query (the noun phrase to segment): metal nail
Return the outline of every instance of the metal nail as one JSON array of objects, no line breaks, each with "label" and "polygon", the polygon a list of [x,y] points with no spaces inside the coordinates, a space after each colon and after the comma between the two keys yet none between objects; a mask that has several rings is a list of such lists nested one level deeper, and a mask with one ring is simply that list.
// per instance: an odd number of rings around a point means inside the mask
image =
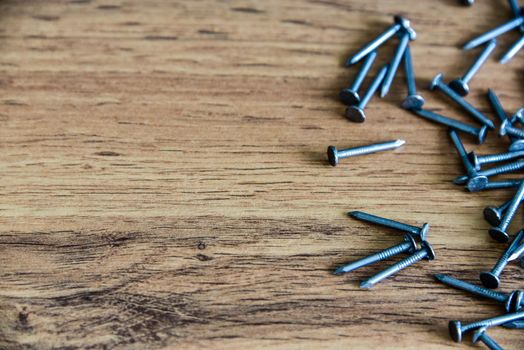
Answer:
[{"label": "metal nail", "polygon": [[395,149],[405,144],[405,140],[394,140],[390,141],[363,146],[355,147],[342,150],[337,150],[336,146],[328,146],[327,153],[329,162],[332,166],[336,166],[339,162],[339,160],[344,158],[363,155],[369,154],[377,152]]},{"label": "metal nail", "polygon": [[466,124],[457,120],[449,118],[431,111],[423,109],[410,110],[417,115],[425,119],[441,124],[445,125],[453,129],[472,135],[476,137],[479,144],[483,143],[486,137],[487,130],[487,126],[485,126],[478,128],[468,124]]},{"label": "metal nail", "polygon": [[480,279],[482,283],[485,287],[493,289],[498,288],[500,281],[500,275],[508,263],[511,255],[515,249],[519,247],[524,237],[524,230],[521,230],[515,237],[512,242],[503,253],[494,266],[491,271],[485,272],[480,273]]},{"label": "metal nail", "polygon": [[524,319],[524,312],[518,312],[516,313],[512,313],[492,318],[479,321],[464,325],[459,321],[454,320],[449,322],[448,327],[450,334],[451,338],[456,342],[461,342],[463,334],[469,331],[483,327],[489,328],[497,326],[514,321]]},{"label": "metal nail", "polygon": [[381,69],[378,74],[374,79],[365,94],[362,98],[358,105],[348,106],[345,112],[345,116],[351,121],[359,123],[364,122],[366,118],[364,111],[364,109],[367,104],[371,99],[375,93],[382,82],[388,70],[388,66],[386,63]]},{"label": "metal nail", "polygon": [[506,210],[500,224],[498,226],[494,226],[489,229],[489,233],[492,238],[500,242],[506,242],[509,240],[509,236],[506,231],[522,200],[524,196],[524,182],[521,182],[511,203]]},{"label": "metal nail", "polygon": [[486,345],[490,350],[504,350],[496,341],[487,334],[486,329],[485,327],[480,327],[482,328],[477,329],[474,334],[472,339],[473,343],[478,343],[476,342],[480,341]]},{"label": "metal nail", "polygon": [[443,81],[443,75],[444,74],[440,73],[435,76],[430,85],[430,90],[438,89],[461,107],[478,121],[484,125],[487,125],[489,128],[494,129],[494,123],[487,117],[479,111],[472,106],[472,105],[459,95],[447,85]]},{"label": "metal nail", "polygon": [[417,262],[425,258],[429,260],[433,260],[435,258],[435,254],[430,244],[426,241],[421,241],[421,249],[416,251],[416,252],[407,258],[400,261],[394,264],[382,271],[364,281],[360,284],[360,288],[368,289],[379,282],[388,277]]},{"label": "metal nail", "polygon": [[336,269],[334,272],[335,275],[339,275],[345,273],[350,272],[357,269],[374,263],[380,261],[384,260],[399,254],[407,252],[411,253],[415,252],[418,248],[417,244],[412,235],[406,234],[404,237],[404,242],[373,254],[364,258],[344,265]]},{"label": "metal nail", "polygon": [[517,0],[508,0],[509,5],[515,17],[517,17],[521,15],[521,13],[519,5]]},{"label": "metal nail", "polygon": [[505,136],[506,134],[519,138],[524,138],[524,130],[514,127],[513,127],[511,122],[508,118],[502,122],[502,123],[499,130],[499,136]]},{"label": "metal nail", "polygon": [[491,190],[501,189],[514,188],[520,186],[520,185],[522,181],[520,180],[508,180],[504,181],[489,181],[486,185],[482,190],[482,191]]},{"label": "metal nail", "polygon": [[[454,179],[453,183],[460,185],[466,183],[467,185],[467,189],[471,191],[471,192],[475,192],[479,190],[479,188],[469,188],[469,181],[473,179],[477,176],[482,176],[488,178],[492,176],[498,175],[515,172],[519,170],[524,169],[524,160],[518,160],[518,161],[510,163],[484,170],[476,171],[475,169],[475,176],[471,177],[469,173],[466,175],[461,175]],[[514,187],[515,182],[507,187]],[[519,185],[521,181],[517,180]],[[480,188],[481,190],[485,188]]]},{"label": "metal nail", "polygon": [[413,40],[416,36],[416,33],[411,29],[409,20],[406,19],[400,16],[394,16],[394,24],[388,28],[381,34],[363,47],[355,54],[351,57],[346,60],[346,65],[352,65],[356,63],[373,51],[374,51],[380,46],[392,37],[399,31],[403,29],[411,33]]},{"label": "metal nail", "polygon": [[480,170],[481,166],[485,164],[489,164],[517,159],[524,158],[524,151],[510,152],[494,154],[482,155],[478,155],[473,151],[468,154],[468,158],[473,166],[476,170]]},{"label": "metal nail", "polygon": [[340,100],[347,105],[352,105],[360,103],[360,97],[358,91],[374,62],[377,55],[377,51],[372,51],[366,58],[356,76],[351,86],[347,88],[342,89],[339,94]]},{"label": "metal nail", "polygon": [[488,178],[484,175],[480,175],[474,168],[468,159],[466,151],[460,138],[456,132],[452,128],[449,132],[450,137],[459,156],[462,162],[467,173],[467,188],[471,191],[478,191],[484,188],[488,182]]},{"label": "metal nail", "polygon": [[435,274],[434,276],[436,280],[454,288],[466,291],[478,296],[490,299],[498,302],[504,305],[506,312],[515,312],[520,311],[524,304],[523,296],[524,292],[520,290],[516,290],[509,294],[498,292],[466,282],[444,274]]},{"label": "metal nail", "polygon": [[496,40],[494,39],[489,42],[481,53],[463,76],[454,80],[449,83],[449,87],[457,93],[462,96],[468,95],[470,89],[468,84],[496,47]]},{"label": "metal nail", "polygon": [[461,3],[464,5],[468,6],[472,6],[475,2],[475,0],[461,0]]},{"label": "metal nail", "polygon": [[404,31],[399,32],[400,41],[397,47],[389,66],[388,70],[381,87],[380,97],[382,98],[386,96],[390,88],[395,76],[401,61],[404,56],[405,51],[408,46],[409,41],[410,37],[408,33]]},{"label": "metal nail", "polygon": [[404,55],[404,67],[406,78],[407,85],[408,95],[404,100],[401,105],[405,109],[419,109],[423,106],[425,102],[423,97],[417,93],[416,88],[416,84],[411,54],[409,46],[407,46]]},{"label": "metal nail", "polygon": [[468,50],[478,46],[490,40],[495,38],[500,35],[520,26],[524,23],[524,17],[520,16],[493,29],[485,33],[478,37],[471,40],[465,44],[463,48],[466,50]]},{"label": "metal nail", "polygon": [[425,222],[421,228],[378,216],[359,211],[353,211],[348,213],[348,215],[358,220],[379,225],[390,228],[405,232],[420,238],[422,240],[426,240],[429,230],[429,224]]},{"label": "metal nail", "polygon": [[483,211],[484,218],[485,218],[487,222],[494,226],[498,226],[503,215],[508,206],[510,205],[512,200],[510,199],[502,204],[501,206],[497,207],[485,207]]}]

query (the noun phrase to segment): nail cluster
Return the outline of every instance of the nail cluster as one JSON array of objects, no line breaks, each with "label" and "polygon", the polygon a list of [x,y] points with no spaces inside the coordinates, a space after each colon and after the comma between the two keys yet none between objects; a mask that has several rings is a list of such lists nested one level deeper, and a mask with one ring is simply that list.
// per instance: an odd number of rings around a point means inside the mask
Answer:
[{"label": "nail cluster", "polygon": [[[339,96],[341,101],[347,106],[345,116],[351,121],[360,123],[366,120],[365,107],[379,89],[381,98],[388,94],[400,64],[404,62],[407,90],[407,96],[400,105],[416,116],[447,128],[448,134],[465,172],[453,180],[453,184],[462,185],[470,192],[513,188],[514,195],[499,206],[488,206],[483,210],[484,217],[491,226],[488,231],[489,236],[497,242],[508,244],[492,268],[479,274],[480,286],[443,274],[434,275],[436,280],[454,288],[485,298],[495,300],[503,305],[504,313],[500,315],[480,321],[464,324],[457,320],[450,321],[448,326],[451,339],[461,343],[463,334],[471,332],[473,343],[481,342],[491,349],[503,349],[487,332],[489,328],[497,326],[516,329],[524,329],[524,290],[515,290],[509,294],[493,291],[501,285],[505,266],[520,259],[520,265],[524,268],[524,228],[512,237],[509,227],[524,198],[524,182],[521,175],[514,179],[495,179],[498,175],[518,173],[524,169],[524,107],[512,114],[506,112],[495,91],[488,89],[486,95],[495,119],[491,119],[487,114],[471,104],[466,98],[470,91],[473,78],[495,51],[498,37],[512,30],[518,30],[521,36],[498,61],[503,64],[509,62],[524,45],[524,7],[519,7],[517,0],[507,0],[513,17],[507,22],[467,42],[462,49],[469,50],[479,47],[478,54],[464,74],[446,83],[443,74],[439,72],[432,80],[428,90],[437,91],[472,119],[467,123],[424,108],[424,99],[417,91],[409,42],[416,40],[416,33],[408,19],[395,15],[393,24],[347,59],[346,65],[351,66],[363,61],[351,85],[341,90]],[[433,260],[436,254],[427,239],[429,228],[427,223],[419,227],[359,211],[353,211],[347,214],[353,218],[399,231],[405,235],[399,243],[368,256],[343,265],[334,270],[335,275],[345,274],[372,264],[389,259],[401,254],[407,255],[404,259],[392,264],[380,272],[361,282],[360,287],[368,289],[385,279],[422,260]],[[341,150],[333,146],[328,146],[328,157],[330,165],[335,166],[344,158],[398,148],[405,143],[402,139]],[[472,135],[478,144],[483,144],[491,130],[508,140],[507,152],[492,154],[479,154],[467,151],[460,135]],[[377,58],[377,49],[395,36],[399,37],[398,44],[392,58],[380,68],[361,97],[359,93]],[[469,6],[475,4],[473,0],[459,2]]]}]

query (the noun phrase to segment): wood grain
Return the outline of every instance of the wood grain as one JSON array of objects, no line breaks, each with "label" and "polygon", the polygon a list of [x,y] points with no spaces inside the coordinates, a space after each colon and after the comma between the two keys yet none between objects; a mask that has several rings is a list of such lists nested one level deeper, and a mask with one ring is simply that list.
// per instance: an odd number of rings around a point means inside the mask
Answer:
[{"label": "wood grain", "polygon": [[[0,165],[2,180],[0,184],[0,348],[5,349],[320,349],[425,349],[468,348],[470,339],[455,345],[446,333],[449,319],[469,321],[500,314],[500,306],[441,286],[431,279],[432,272],[452,273],[469,281],[478,281],[478,273],[491,267],[504,248],[490,239],[481,212],[487,204],[500,204],[512,195],[510,190],[470,194],[450,182],[463,171],[443,129],[419,119],[397,107],[406,93],[401,72],[388,97],[371,101],[367,109],[368,122],[359,125],[346,122],[336,93],[352,78],[356,68],[343,68],[343,59],[391,23],[391,16],[399,12],[410,18],[419,35],[411,47],[419,86],[429,107],[465,121],[472,121],[438,94],[428,92],[425,86],[438,71],[453,79],[461,74],[478,52],[461,52],[460,43],[510,18],[504,1],[481,1],[470,8],[458,6],[457,1],[375,0],[162,1],[14,0],[0,2]],[[414,224],[431,223],[430,240],[437,250],[437,261],[420,263],[368,291],[358,289],[358,282],[382,268],[374,265],[344,277],[330,275],[334,266],[399,242],[400,234],[359,223],[344,216],[347,210],[362,210]],[[495,88],[509,112],[521,107],[524,53],[505,66],[491,59],[474,79],[469,100],[494,119],[485,97],[487,87]],[[408,140],[406,146],[393,152],[352,159],[333,169],[325,160],[325,148],[331,144],[344,147],[397,138]],[[507,349],[523,349],[522,332],[497,329],[489,333]],[[512,263],[503,274],[502,290],[509,291],[523,286],[522,270]],[[492,134],[481,148],[466,136],[467,147],[483,153],[505,150],[506,142]],[[495,55],[500,55],[519,35],[512,32],[501,39]],[[394,44],[379,52],[379,63],[387,61]],[[522,225],[521,213],[512,226],[512,232]]]}]

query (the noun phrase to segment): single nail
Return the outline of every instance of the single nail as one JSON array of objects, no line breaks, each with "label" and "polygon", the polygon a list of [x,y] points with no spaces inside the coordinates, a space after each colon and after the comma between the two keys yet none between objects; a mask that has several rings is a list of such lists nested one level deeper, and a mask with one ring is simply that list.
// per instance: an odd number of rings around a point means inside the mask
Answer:
[{"label": "single nail", "polygon": [[512,313],[492,318],[479,321],[464,325],[459,321],[454,320],[449,322],[448,326],[451,338],[456,342],[462,342],[462,335],[467,332],[479,328],[484,327],[489,328],[497,326],[514,321],[521,320],[524,316],[524,312],[518,312],[516,313]]},{"label": "single nail", "polygon": [[382,98],[386,96],[390,88],[400,64],[401,60],[404,56],[405,51],[408,45],[410,39],[408,33],[404,31],[400,31],[399,34],[400,41],[397,47],[389,66],[388,70],[381,87],[380,97]]},{"label": "single nail", "polygon": [[482,328],[477,329],[474,334],[472,339],[473,343],[478,343],[476,342],[480,341],[486,345],[490,350],[504,350],[496,341],[487,334],[486,329],[485,327],[480,327]]},{"label": "single nail", "polygon": [[345,116],[351,121],[359,123],[364,122],[366,118],[365,116],[364,109],[367,104],[371,99],[377,90],[384,78],[388,70],[388,65],[384,65],[379,72],[372,82],[365,94],[362,98],[358,105],[348,106],[345,112]]},{"label": "single nail", "polygon": [[488,178],[484,175],[480,175],[474,168],[470,162],[467,155],[466,151],[460,138],[456,132],[452,128],[449,132],[450,137],[457,152],[462,162],[467,173],[467,186],[468,190],[473,191],[478,191],[484,188],[488,182]]},{"label": "single nail", "polygon": [[371,52],[376,50],[380,46],[392,37],[399,31],[402,29],[408,31],[414,40],[417,34],[412,30],[410,25],[410,21],[400,16],[394,16],[394,24],[388,28],[381,34],[363,47],[355,54],[351,57],[346,60],[346,65],[352,65],[356,63],[366,56]]},{"label": "single nail", "polygon": [[418,247],[414,238],[409,234],[404,235],[404,242],[373,254],[364,258],[344,265],[336,269],[334,272],[335,275],[343,274],[374,263],[380,261],[384,260],[399,254],[407,252],[412,253],[416,251]]},{"label": "single nail", "polygon": [[518,129],[520,128],[513,127],[511,122],[508,118],[502,122],[502,123],[499,130],[499,136],[505,136],[506,134],[519,138],[524,138],[524,130]]},{"label": "single nail", "polygon": [[489,233],[492,238],[500,242],[506,242],[509,240],[509,236],[506,231],[521,202],[524,195],[524,182],[521,182],[511,203],[506,210],[500,224],[498,226],[494,226],[489,229]]},{"label": "single nail", "polygon": [[524,293],[522,290],[516,290],[508,294],[495,291],[466,282],[444,274],[435,274],[434,276],[436,280],[454,288],[466,291],[478,296],[490,299],[498,302],[504,305],[506,312],[519,312],[524,305],[523,297]]},{"label": "single nail", "polygon": [[402,232],[405,232],[420,238],[422,240],[426,240],[429,229],[429,224],[425,222],[421,228],[396,221],[377,216],[363,212],[359,211],[353,211],[348,213],[348,215],[358,220],[367,222],[398,230]]},{"label": "single nail", "polygon": [[445,125],[451,128],[471,135],[476,137],[479,144],[483,143],[486,137],[487,130],[487,126],[485,126],[478,128],[468,124],[466,124],[457,120],[449,118],[431,111],[423,109],[418,109],[414,110],[411,110],[413,113],[425,119],[441,124]]},{"label": "single nail", "polygon": [[457,93],[462,96],[468,95],[470,89],[468,84],[496,47],[496,40],[492,38],[481,53],[463,76],[454,80],[449,83],[449,87]]},{"label": "single nail", "polygon": [[430,85],[430,90],[438,89],[439,90],[460,106],[474,118],[481,123],[488,126],[489,128],[494,129],[494,123],[486,116],[476,109],[468,102],[443,82],[443,75],[444,74],[440,73],[435,76]]},{"label": "single nail", "polygon": [[[492,176],[498,175],[502,174],[515,172],[519,170],[524,169],[524,160],[518,160],[518,161],[510,163],[484,170],[476,171],[476,169],[473,177],[469,174],[460,176],[454,179],[454,184],[460,184],[467,183],[467,189],[473,192],[484,189],[485,188],[481,188],[475,187],[470,188],[469,183],[471,181],[477,181],[474,179],[478,176],[482,176],[488,178]],[[508,186],[513,188],[513,185]]]},{"label": "single nail", "polygon": [[520,50],[524,45],[524,35],[514,43],[502,57],[499,62],[502,64],[505,64],[511,60]]},{"label": "single nail", "polygon": [[377,51],[373,51],[368,55],[366,59],[363,63],[354,80],[351,86],[347,88],[342,89],[339,94],[340,100],[347,105],[352,105],[360,103],[360,97],[358,92],[363,82],[374,62],[377,55]]},{"label": "single nail", "polygon": [[507,180],[505,181],[494,181],[488,182],[484,188],[483,187],[482,191],[489,190],[503,189],[519,187],[522,181],[520,180]]},{"label": "single nail", "polygon": [[520,245],[522,240],[524,237],[524,230],[521,230],[515,237],[512,242],[503,253],[499,259],[491,270],[492,271],[484,272],[480,273],[480,279],[482,283],[485,287],[493,289],[498,288],[500,281],[500,275],[501,273],[508,263],[511,255],[516,248]]},{"label": "single nail", "polygon": [[463,48],[466,50],[468,50],[478,46],[490,40],[495,38],[500,35],[520,26],[524,23],[524,18],[520,16],[493,29],[485,33],[478,37],[473,39],[465,44]]},{"label": "single nail", "polygon": [[416,251],[416,252],[407,258],[400,261],[394,264],[382,271],[364,281],[360,284],[360,288],[367,289],[371,288],[374,285],[386,278],[417,262],[425,258],[429,260],[433,260],[435,258],[435,254],[430,244],[426,241],[421,241],[421,249]]},{"label": "single nail", "polygon": [[435,279],[445,284],[455,288],[463,290],[482,297],[491,299],[501,303],[505,303],[508,299],[508,295],[503,293],[497,292],[463,281],[444,274],[434,274]]},{"label": "single nail", "polygon": [[489,164],[517,159],[524,158],[524,151],[510,152],[494,154],[482,155],[478,155],[473,151],[468,154],[468,158],[473,166],[476,170],[480,170],[481,166],[485,164]]},{"label": "single nail", "polygon": [[419,109],[423,106],[425,102],[423,97],[417,93],[416,88],[416,84],[413,66],[412,62],[412,58],[409,46],[407,46],[404,55],[404,67],[406,78],[407,85],[408,95],[404,100],[401,105],[405,109]]},{"label": "single nail", "polygon": [[390,141],[363,146],[355,147],[342,150],[337,150],[336,146],[328,146],[327,153],[329,162],[332,166],[336,166],[339,162],[339,160],[344,158],[363,155],[369,154],[377,152],[395,149],[405,144],[405,140],[394,140]]},{"label": "single nail", "polygon": [[505,211],[511,203],[511,199],[502,204],[501,206],[497,207],[485,207],[483,211],[484,218],[485,218],[487,222],[494,226],[498,226],[503,215]]}]

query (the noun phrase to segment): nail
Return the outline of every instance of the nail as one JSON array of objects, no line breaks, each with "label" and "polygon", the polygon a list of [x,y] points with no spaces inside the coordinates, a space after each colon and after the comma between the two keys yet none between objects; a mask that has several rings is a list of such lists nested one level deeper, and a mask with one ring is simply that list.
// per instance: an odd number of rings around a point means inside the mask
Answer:
[{"label": "nail", "polygon": [[416,110],[410,110],[415,114],[425,119],[441,124],[445,125],[453,129],[472,135],[476,137],[479,144],[483,143],[486,137],[487,129],[487,125],[480,128],[477,128],[471,125],[444,116],[428,110],[422,109],[418,109]]},{"label": "nail", "polygon": [[404,236],[404,242],[373,254],[362,259],[344,265],[336,269],[334,272],[335,275],[339,275],[345,273],[350,272],[357,269],[374,263],[380,261],[384,260],[399,254],[406,252],[412,253],[416,251],[418,247],[414,239],[409,233]]},{"label": "nail", "polygon": [[473,151],[468,154],[468,158],[473,166],[476,170],[480,170],[481,166],[485,164],[489,164],[507,161],[510,160],[519,159],[524,157],[524,151],[510,152],[494,154],[482,155],[478,155]]},{"label": "nail", "polygon": [[392,141],[386,141],[388,142],[374,144],[339,150],[334,146],[328,146],[327,153],[329,162],[332,166],[336,166],[339,162],[339,160],[344,158],[363,155],[388,150],[396,149],[405,144],[405,140],[394,140]]},{"label": "nail", "polygon": [[507,180],[505,181],[496,181],[488,182],[484,188],[482,189],[483,191],[488,190],[503,189],[519,187],[522,181],[520,180]]},{"label": "nail", "polygon": [[465,44],[463,48],[466,50],[468,50],[478,46],[490,40],[495,38],[500,35],[520,26],[524,23],[524,18],[520,16],[493,29],[485,33],[478,37],[473,39]]},{"label": "nail", "polygon": [[488,182],[488,178],[485,176],[479,174],[474,168],[468,159],[466,151],[461,140],[457,133],[453,130],[449,130],[449,134],[455,148],[462,162],[467,173],[467,188],[471,191],[475,192],[480,190],[484,188]]},{"label": "nail", "polygon": [[404,56],[405,51],[408,45],[410,39],[408,33],[404,31],[399,32],[400,41],[397,47],[393,57],[390,63],[389,62],[389,67],[386,75],[382,84],[380,95],[381,98],[385,97],[388,93],[397,71],[400,64],[401,60]]},{"label": "nail", "polygon": [[429,229],[429,224],[425,222],[421,228],[396,221],[377,216],[363,212],[359,211],[353,211],[348,213],[348,215],[358,220],[379,225],[390,228],[405,232],[420,238],[422,240],[426,240]]},{"label": "nail", "polygon": [[498,226],[503,215],[505,211],[510,204],[512,200],[508,200],[498,207],[488,207],[484,208],[483,213],[484,217],[488,223],[489,223],[494,226]]},{"label": "nail", "polygon": [[506,231],[521,202],[524,195],[524,182],[521,182],[511,203],[506,210],[500,224],[498,226],[494,226],[489,229],[489,233],[492,238],[500,242],[506,242],[509,240],[509,236]]},{"label": "nail", "polygon": [[413,66],[412,62],[412,58],[409,46],[407,46],[404,55],[404,67],[406,78],[407,84],[408,96],[404,100],[401,105],[405,109],[421,109],[425,102],[423,97],[417,93],[416,88],[416,84]]},{"label": "nail", "polygon": [[498,343],[487,334],[485,326],[481,328],[477,329],[474,334],[472,339],[473,343],[478,343],[476,342],[480,341],[486,345],[490,350],[504,350]]},{"label": "nail", "polygon": [[468,324],[462,325],[460,321],[450,321],[448,325],[449,330],[451,338],[456,342],[462,342],[462,335],[467,332],[479,328],[484,327],[488,328],[492,327],[497,326],[524,318],[524,312],[518,312],[516,313],[512,313],[488,319],[483,320]]},{"label": "nail", "polygon": [[472,6],[475,2],[475,0],[461,0],[461,3],[466,6]]},{"label": "nail", "polygon": [[355,54],[351,57],[347,59],[346,64],[347,66],[352,65],[356,63],[383,44],[399,31],[403,29],[411,33],[414,41],[416,34],[410,27],[410,21],[400,16],[394,16],[394,24],[388,28],[381,34],[363,47]]},{"label": "nail", "polygon": [[434,277],[436,280],[454,288],[466,291],[478,296],[490,299],[498,302],[504,305],[506,312],[518,312],[524,305],[524,299],[523,301],[524,292],[520,290],[516,290],[508,294],[494,291],[490,289],[485,288],[466,282],[444,274],[435,274]]},{"label": "nail", "polygon": [[524,35],[514,43],[503,56],[499,61],[501,64],[505,64],[511,60],[520,50],[524,45]]},{"label": "nail", "polygon": [[501,303],[505,303],[508,299],[508,295],[490,290],[482,287],[471,284],[461,280],[456,279],[450,276],[443,274],[435,274],[434,277],[439,281],[445,284],[455,288],[463,290],[482,297],[491,299],[497,301]]},{"label": "nail", "polygon": [[518,128],[513,127],[511,122],[509,119],[505,119],[502,123],[499,130],[499,136],[505,136],[506,134],[519,138],[524,138],[524,130],[522,130]]},{"label": "nail", "polygon": [[377,51],[372,51],[367,57],[357,74],[352,85],[350,87],[342,89],[339,94],[341,101],[347,105],[352,105],[357,104],[361,101],[358,92],[358,91],[374,62],[377,55]]},{"label": "nail", "polygon": [[371,288],[374,285],[386,278],[417,262],[425,258],[429,260],[433,260],[435,258],[435,254],[430,244],[426,241],[421,241],[421,249],[416,251],[416,252],[407,258],[400,261],[394,264],[382,271],[364,281],[360,284],[360,288],[367,289]]},{"label": "nail", "polygon": [[488,272],[482,272],[480,275],[480,279],[482,283],[485,287],[493,289],[498,288],[500,281],[500,275],[508,263],[510,257],[513,252],[521,243],[524,236],[524,230],[521,230],[516,236],[511,243],[503,253],[492,269]]},{"label": "nail", "polygon": [[372,82],[365,94],[357,106],[351,106],[347,107],[345,114],[347,118],[351,121],[360,123],[365,121],[366,118],[364,113],[364,109],[367,104],[371,99],[375,93],[382,82],[386,74],[388,69],[388,65],[384,65],[379,72]]},{"label": "nail", "polygon": [[463,76],[454,80],[449,83],[449,87],[455,91],[458,95],[464,96],[468,95],[470,89],[468,84],[496,47],[496,40],[492,39],[486,46],[481,53]]},{"label": "nail", "polygon": [[478,121],[484,125],[487,125],[489,128],[494,129],[494,123],[488,118],[483,114],[472,106],[472,105],[459,95],[447,85],[443,81],[443,75],[444,74],[440,73],[435,76],[430,85],[430,90],[438,89],[442,92],[461,107]]},{"label": "nail", "polygon": [[[492,176],[499,175],[507,173],[511,173],[519,170],[524,169],[524,160],[520,160],[515,162],[510,163],[484,170],[476,171],[475,169],[475,175],[473,178],[477,176],[482,176],[488,178]],[[469,173],[468,175],[462,175],[454,179],[454,184],[460,184],[468,183],[472,178]],[[469,188],[469,185],[467,189],[473,192],[479,191],[478,187],[475,191],[474,188]],[[513,188],[513,185],[508,186]],[[482,190],[483,188],[479,188]],[[520,180],[519,183],[520,186]]]}]

